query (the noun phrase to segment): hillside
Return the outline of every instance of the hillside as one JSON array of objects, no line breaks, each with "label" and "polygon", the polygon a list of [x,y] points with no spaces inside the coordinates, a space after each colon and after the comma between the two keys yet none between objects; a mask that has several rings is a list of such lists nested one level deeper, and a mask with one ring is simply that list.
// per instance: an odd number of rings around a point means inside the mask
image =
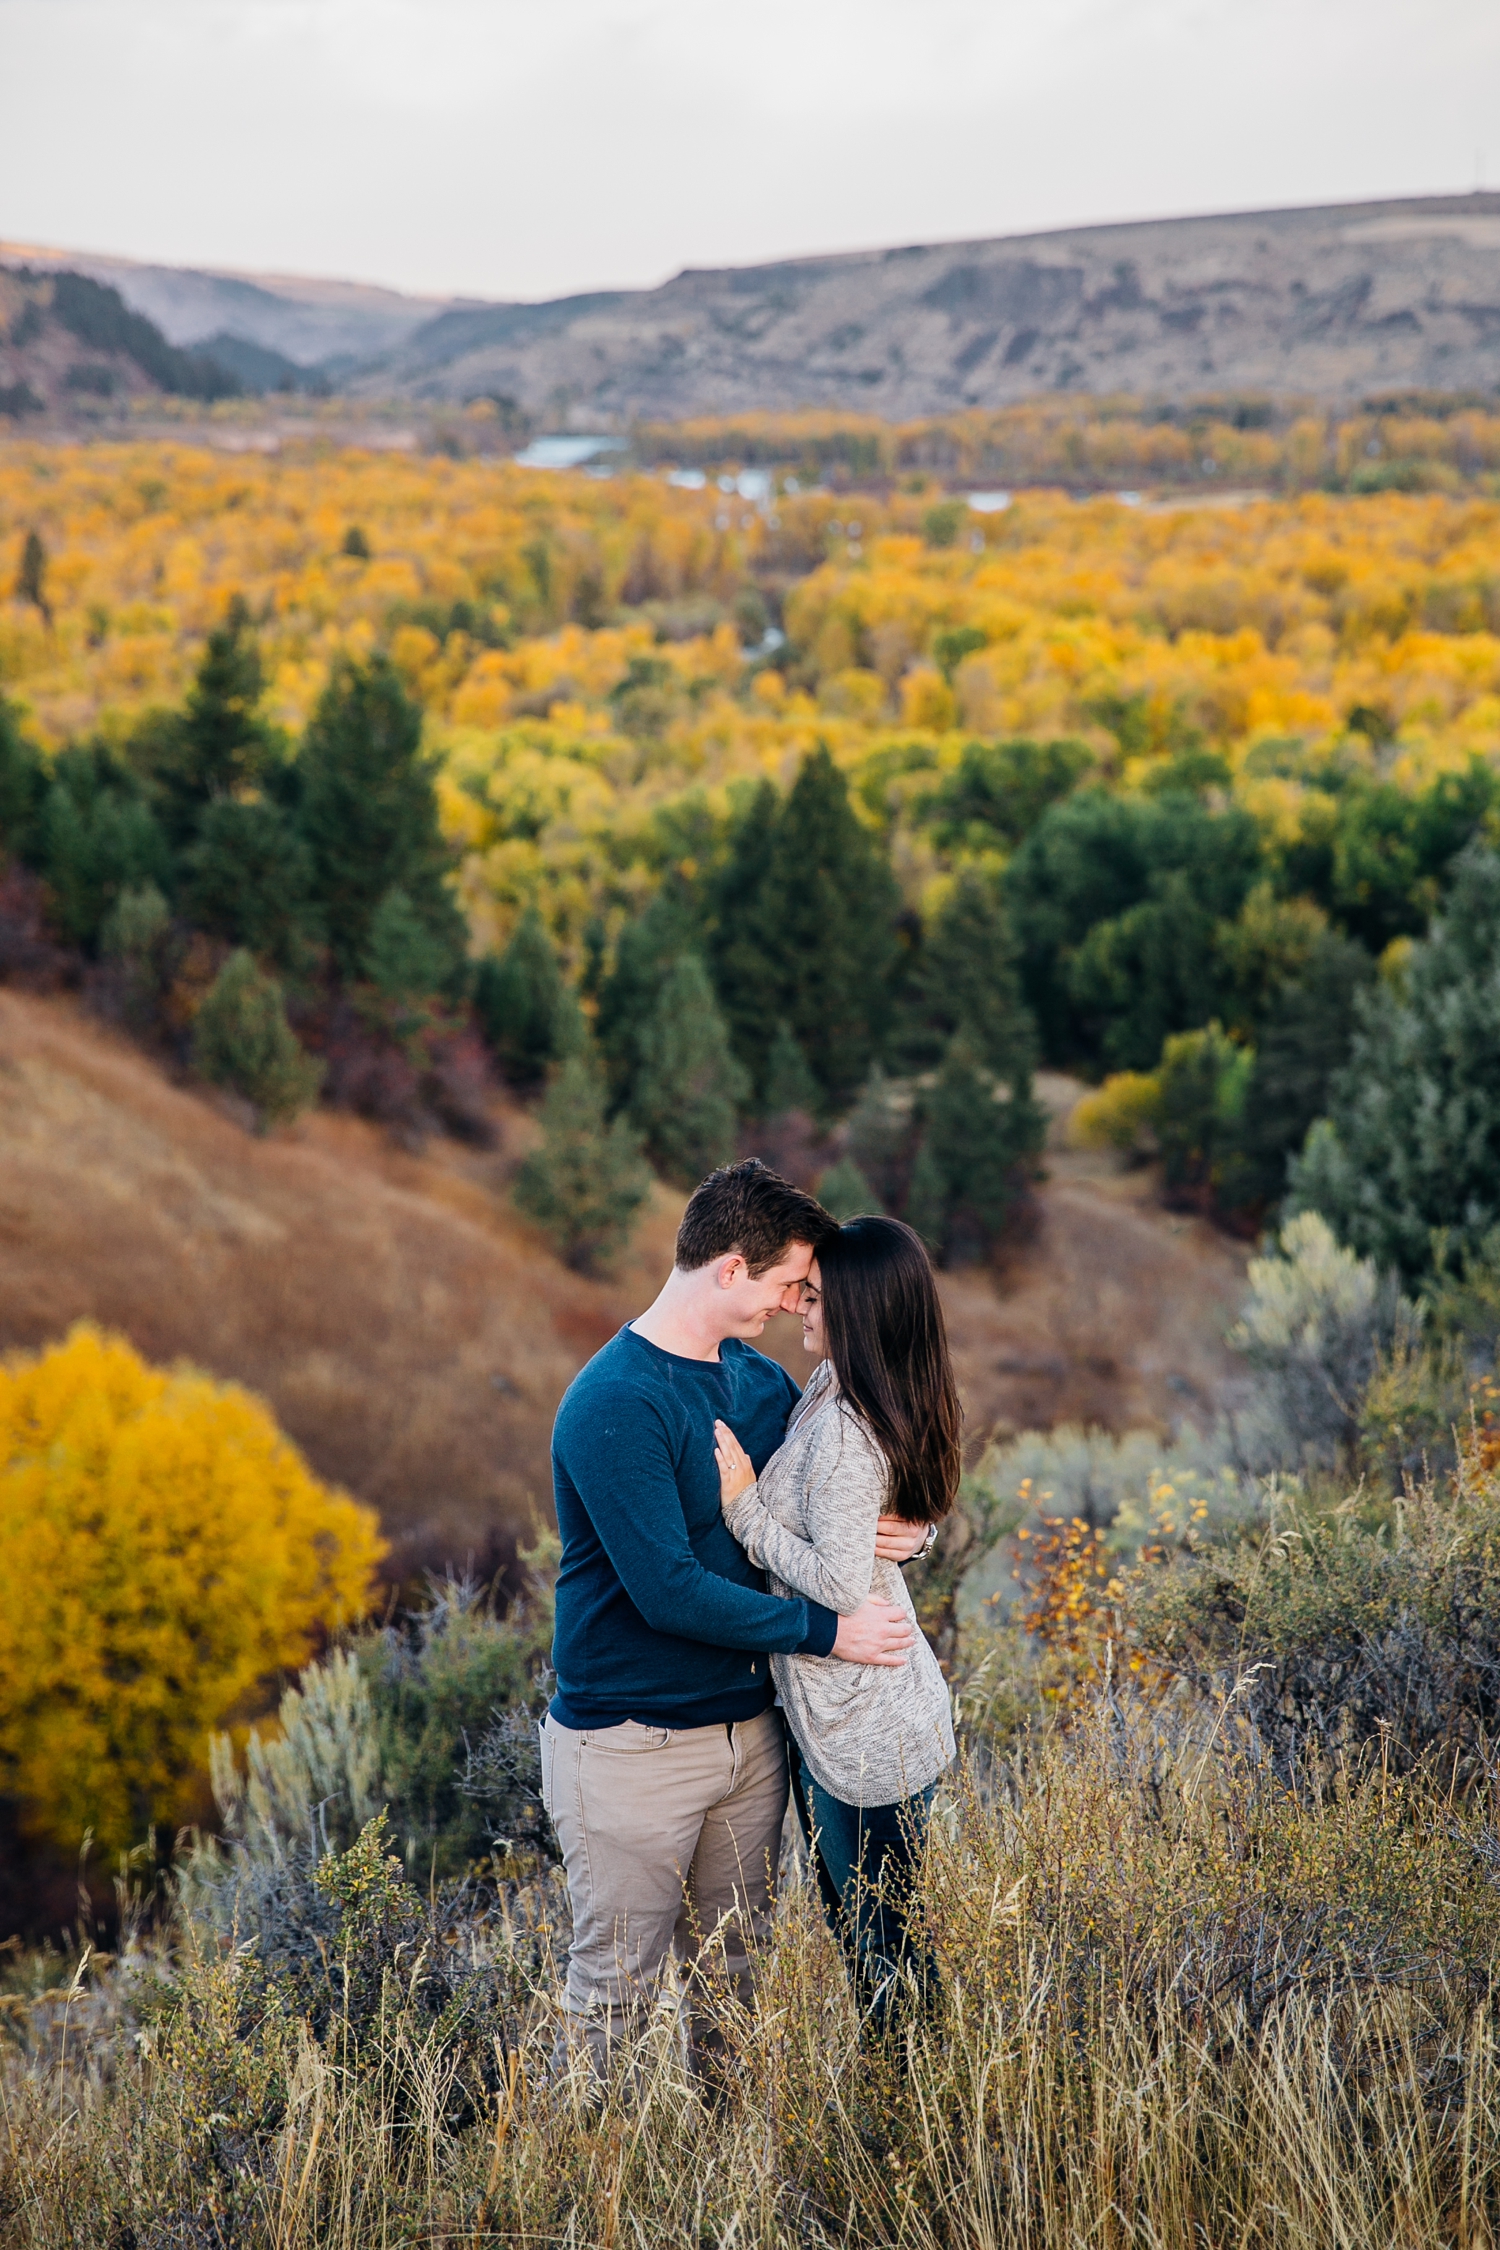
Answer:
[{"label": "hillside", "polygon": [[1415,386],[1491,389],[1500,375],[1500,194],[1111,226],[680,275],[655,292],[591,296],[536,306],[448,311],[414,334],[364,385],[448,397],[498,391],[534,408],[566,391],[577,414],[673,416],[756,407],[855,406],[897,418],[970,405],[992,408],[1041,391],[1129,392],[1170,399],[1233,388],[1337,397]]},{"label": "hillside", "polygon": [[[550,1417],[571,1374],[653,1291],[667,1261],[681,1200],[660,1189],[628,1261],[612,1281],[587,1281],[561,1268],[497,1192],[532,1130],[519,1112],[503,1112],[501,1153],[479,1157],[436,1143],[422,1157],[399,1153],[372,1127],[346,1116],[316,1113],[292,1137],[254,1140],[201,1093],[170,1084],[142,1054],[66,1002],[0,991],[0,1350],[36,1347],[85,1317],[122,1330],[155,1361],[184,1357],[263,1392],[317,1469],[378,1507],[404,1571],[450,1559],[494,1567],[547,1495]],[[1237,1305],[1242,1258],[1218,1236],[1150,1209],[1137,1180],[1097,1178],[1098,1163],[1062,1158],[1063,1177],[1042,1191],[1037,1227],[998,1294],[986,1273],[943,1278],[974,1445],[994,1426],[1083,1417],[1121,1426],[1205,1407],[1227,1370],[1217,1339]],[[766,1342],[797,1372],[801,1337],[789,1320]]]},{"label": "hillside", "polygon": [[111,404],[166,395],[207,402],[236,393],[241,386],[236,372],[205,353],[178,349],[146,316],[128,307],[117,291],[75,271],[43,273],[20,267],[0,270],[0,413],[19,420],[38,413],[73,420],[103,411]]},{"label": "hillside", "polygon": [[153,321],[171,343],[181,347],[200,346],[223,334],[307,367],[333,362],[366,362],[391,349],[448,306],[446,299],[421,297],[350,281],[188,269],[0,240],[0,264],[52,271],[66,268],[117,289],[128,305]]},{"label": "hillside", "polygon": [[249,343],[325,373],[358,395],[433,400],[499,396],[538,417],[588,423],[807,406],[871,412],[893,419],[1005,404],[1044,392],[1130,393],[1169,401],[1234,390],[1335,399],[1411,388],[1490,392],[1500,380],[1500,193],[1151,221],[681,273],[656,290],[598,292],[532,304],[439,304],[354,284],[189,272],[54,251],[23,253],[35,263],[63,261],[114,286],[178,344]]}]

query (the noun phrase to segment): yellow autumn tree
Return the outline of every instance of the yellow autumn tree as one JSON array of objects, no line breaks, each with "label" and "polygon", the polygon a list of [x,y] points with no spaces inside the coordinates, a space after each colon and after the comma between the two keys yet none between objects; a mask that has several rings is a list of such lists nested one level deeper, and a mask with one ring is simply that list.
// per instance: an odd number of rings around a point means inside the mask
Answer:
[{"label": "yellow autumn tree", "polygon": [[244,1708],[265,1676],[303,1663],[326,1631],[364,1615],[384,1545],[372,1512],[316,1480],[260,1400],[190,1369],[154,1370],[123,1340],[82,1324],[53,1350],[0,1367],[0,1544],[6,1586],[0,1605],[0,1790],[15,1799],[27,1832],[74,1849],[88,1829],[107,1851],[138,1843],[151,1825],[172,1827],[198,1810],[209,1735]]}]

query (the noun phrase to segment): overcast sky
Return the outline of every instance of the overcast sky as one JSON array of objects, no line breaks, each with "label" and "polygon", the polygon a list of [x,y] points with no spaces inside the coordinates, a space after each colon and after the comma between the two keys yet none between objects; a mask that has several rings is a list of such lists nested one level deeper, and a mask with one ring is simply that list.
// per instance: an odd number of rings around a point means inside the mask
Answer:
[{"label": "overcast sky", "polygon": [[0,0],[0,237],[178,263],[348,276],[424,291],[527,297],[659,281],[681,267],[1133,217],[1455,190],[1500,183],[1500,0],[96,0],[93,0]]}]

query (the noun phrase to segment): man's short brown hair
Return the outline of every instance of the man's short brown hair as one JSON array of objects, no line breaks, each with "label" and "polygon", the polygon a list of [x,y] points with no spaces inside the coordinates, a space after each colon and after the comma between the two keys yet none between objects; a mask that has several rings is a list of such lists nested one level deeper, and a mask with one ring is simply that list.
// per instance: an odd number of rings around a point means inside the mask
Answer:
[{"label": "man's short brown hair", "polygon": [[702,1181],[690,1198],[677,1236],[675,1262],[683,1271],[695,1271],[736,1251],[743,1257],[752,1278],[779,1264],[794,1242],[815,1246],[836,1223],[816,1199],[753,1158],[715,1170]]}]

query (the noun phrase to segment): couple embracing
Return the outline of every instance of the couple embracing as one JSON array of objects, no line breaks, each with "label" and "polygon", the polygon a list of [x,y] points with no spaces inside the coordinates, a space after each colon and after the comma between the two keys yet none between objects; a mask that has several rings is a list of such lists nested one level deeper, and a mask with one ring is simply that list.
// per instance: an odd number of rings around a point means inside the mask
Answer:
[{"label": "couple embracing", "polygon": [[[861,1217],[838,1227],[815,1200],[753,1160],[715,1171],[692,1195],[679,1231],[674,1268],[654,1304],[590,1360],[557,1412],[552,1461],[563,1555],[556,1588],[555,1695],[542,1730],[543,1795],[563,1849],[574,1925],[565,1997],[568,2039],[602,2068],[674,1957],[688,1980],[711,1938],[738,1998],[749,2001],[755,1950],[766,1933],[789,1788],[812,1855],[822,1900],[874,2022],[884,2023],[910,1947],[903,1910],[938,1780],[955,1753],[947,1686],[917,1626],[900,1567],[929,1547],[958,1490],[959,1413],[932,1271],[918,1236],[895,1220]],[[804,1391],[751,1343],[774,1312],[799,1312],[813,1369]],[[702,2070],[717,2040],[705,2018],[689,2006],[689,2053]]]}]

